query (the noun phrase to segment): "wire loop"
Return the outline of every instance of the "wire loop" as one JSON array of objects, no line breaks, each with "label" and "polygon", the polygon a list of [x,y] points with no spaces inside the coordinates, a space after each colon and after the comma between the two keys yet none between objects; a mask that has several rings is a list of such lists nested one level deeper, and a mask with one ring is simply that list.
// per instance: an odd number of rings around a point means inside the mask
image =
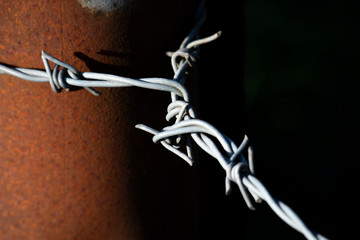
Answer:
[{"label": "wire loop", "polygon": [[[46,72],[48,76],[48,80],[52,89],[55,93],[58,93],[62,91],[62,89],[69,89],[70,85],[67,83],[66,79],[67,76],[69,77],[75,80],[80,80],[80,73],[76,68],[71,65],[64,62],[50,55],[43,50],[41,54],[41,57],[43,61]],[[96,96],[100,95],[100,93],[99,93],[90,87],[83,87],[91,93]],[[50,66],[49,61],[55,63],[54,69],[52,71]],[[65,73],[64,74],[66,68],[66,71],[67,75],[66,77]],[[64,68],[60,70],[59,69],[60,67]]]}]

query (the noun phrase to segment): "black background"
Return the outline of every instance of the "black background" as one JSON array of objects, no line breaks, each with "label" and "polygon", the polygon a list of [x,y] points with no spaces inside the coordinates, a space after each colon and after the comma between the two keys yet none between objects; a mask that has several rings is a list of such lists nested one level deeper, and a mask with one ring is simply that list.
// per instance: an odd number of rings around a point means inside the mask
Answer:
[{"label": "black background", "polygon": [[[256,175],[268,189],[272,196],[286,203],[299,215],[309,228],[331,239],[351,239],[355,237],[358,223],[358,200],[359,122],[359,55],[359,4],[348,1],[283,1],[252,0],[252,1],[231,2],[207,1],[208,17],[201,34],[205,36],[221,30],[223,34],[221,39],[201,47],[199,97],[200,105],[199,110],[200,118],[208,121],[240,145],[245,133],[249,138],[255,152]],[[215,160],[203,154],[200,161],[201,181],[201,239],[282,239],[306,239],[288,226],[273,213],[266,203],[257,204],[255,211],[248,210],[236,186],[230,197],[224,194],[224,172]]]}]

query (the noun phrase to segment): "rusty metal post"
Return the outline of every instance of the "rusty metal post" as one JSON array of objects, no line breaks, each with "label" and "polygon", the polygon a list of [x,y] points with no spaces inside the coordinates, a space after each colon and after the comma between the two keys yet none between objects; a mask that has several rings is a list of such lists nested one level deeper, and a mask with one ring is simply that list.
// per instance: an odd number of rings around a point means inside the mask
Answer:
[{"label": "rusty metal post", "polygon": [[[195,170],[160,147],[152,144],[150,136],[135,129],[137,123],[151,124],[159,129],[165,124],[163,120],[169,99],[167,94],[132,88],[122,89],[99,89],[102,93],[101,97],[96,97],[83,90],[54,94],[48,84],[27,82],[1,74],[0,79],[0,239],[153,239],[196,239],[196,215]],[[163,52],[176,49],[191,27],[197,1],[139,0],[85,1],[81,0],[25,1],[18,0],[8,1],[2,0],[0,10],[0,62],[28,68],[44,69],[40,56],[42,49],[82,71],[92,71],[112,73],[130,77],[163,76],[171,78],[170,65]]]}]

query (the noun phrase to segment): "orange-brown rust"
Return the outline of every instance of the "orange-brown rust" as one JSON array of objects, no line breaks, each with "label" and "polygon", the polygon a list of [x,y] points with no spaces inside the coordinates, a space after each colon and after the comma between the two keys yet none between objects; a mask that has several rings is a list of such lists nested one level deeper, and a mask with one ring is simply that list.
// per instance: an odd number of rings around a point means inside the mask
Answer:
[{"label": "orange-brown rust", "polygon": [[[192,185],[188,182],[194,180],[193,169],[158,146],[152,144],[151,137],[134,129],[136,123],[145,123],[160,129],[169,99],[167,95],[140,89],[99,89],[103,94],[98,98],[82,90],[54,94],[48,84],[28,82],[0,74],[0,239],[150,239],[190,239],[196,236],[195,197]],[[43,69],[40,53],[42,49],[54,56],[73,65],[80,71],[90,71],[106,72],[135,77],[152,75],[169,77],[170,63],[162,58],[163,52],[177,46],[190,28],[196,1],[143,0],[107,13],[96,12],[83,7],[75,0],[8,1],[2,0],[0,11],[0,62],[18,66]]]}]

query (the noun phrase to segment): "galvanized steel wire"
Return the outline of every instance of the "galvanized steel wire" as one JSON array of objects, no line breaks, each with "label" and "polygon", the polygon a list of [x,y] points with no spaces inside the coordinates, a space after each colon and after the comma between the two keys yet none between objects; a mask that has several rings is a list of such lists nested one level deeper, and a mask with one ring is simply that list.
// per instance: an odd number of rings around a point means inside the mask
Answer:
[{"label": "galvanized steel wire", "polygon": [[[8,74],[24,80],[36,82],[48,82],[54,92],[58,93],[65,89],[69,89],[74,86],[84,88],[94,95],[101,95],[92,87],[138,87],[167,92],[171,93],[171,102],[168,106],[166,119],[170,124],[159,131],[140,123],[135,127],[153,135],[153,142],[162,144],[167,149],[180,157],[189,164],[193,164],[192,146],[195,142],[201,149],[217,160],[226,173],[225,182],[225,193],[230,194],[232,182],[237,185],[248,207],[254,211],[254,203],[266,202],[273,211],[286,223],[310,240],[325,240],[323,236],[310,230],[293,210],[287,205],[271,196],[260,180],[255,177],[253,159],[252,148],[248,146],[248,140],[247,135],[238,147],[233,141],[207,122],[197,118],[194,110],[190,102],[190,97],[184,85],[188,71],[196,62],[199,56],[199,46],[214,40],[220,36],[220,32],[205,38],[199,38],[199,29],[206,17],[204,2],[202,0],[197,14],[195,26],[181,44],[178,50],[166,53],[171,59],[171,64],[174,74],[173,79],[157,78],[146,78],[134,79],[110,74],[90,72],[80,72],[74,67],[42,51],[41,56],[45,70],[40,70],[16,67],[10,67],[0,63],[0,74]],[[50,68],[50,62],[55,64],[54,69]]]}]

